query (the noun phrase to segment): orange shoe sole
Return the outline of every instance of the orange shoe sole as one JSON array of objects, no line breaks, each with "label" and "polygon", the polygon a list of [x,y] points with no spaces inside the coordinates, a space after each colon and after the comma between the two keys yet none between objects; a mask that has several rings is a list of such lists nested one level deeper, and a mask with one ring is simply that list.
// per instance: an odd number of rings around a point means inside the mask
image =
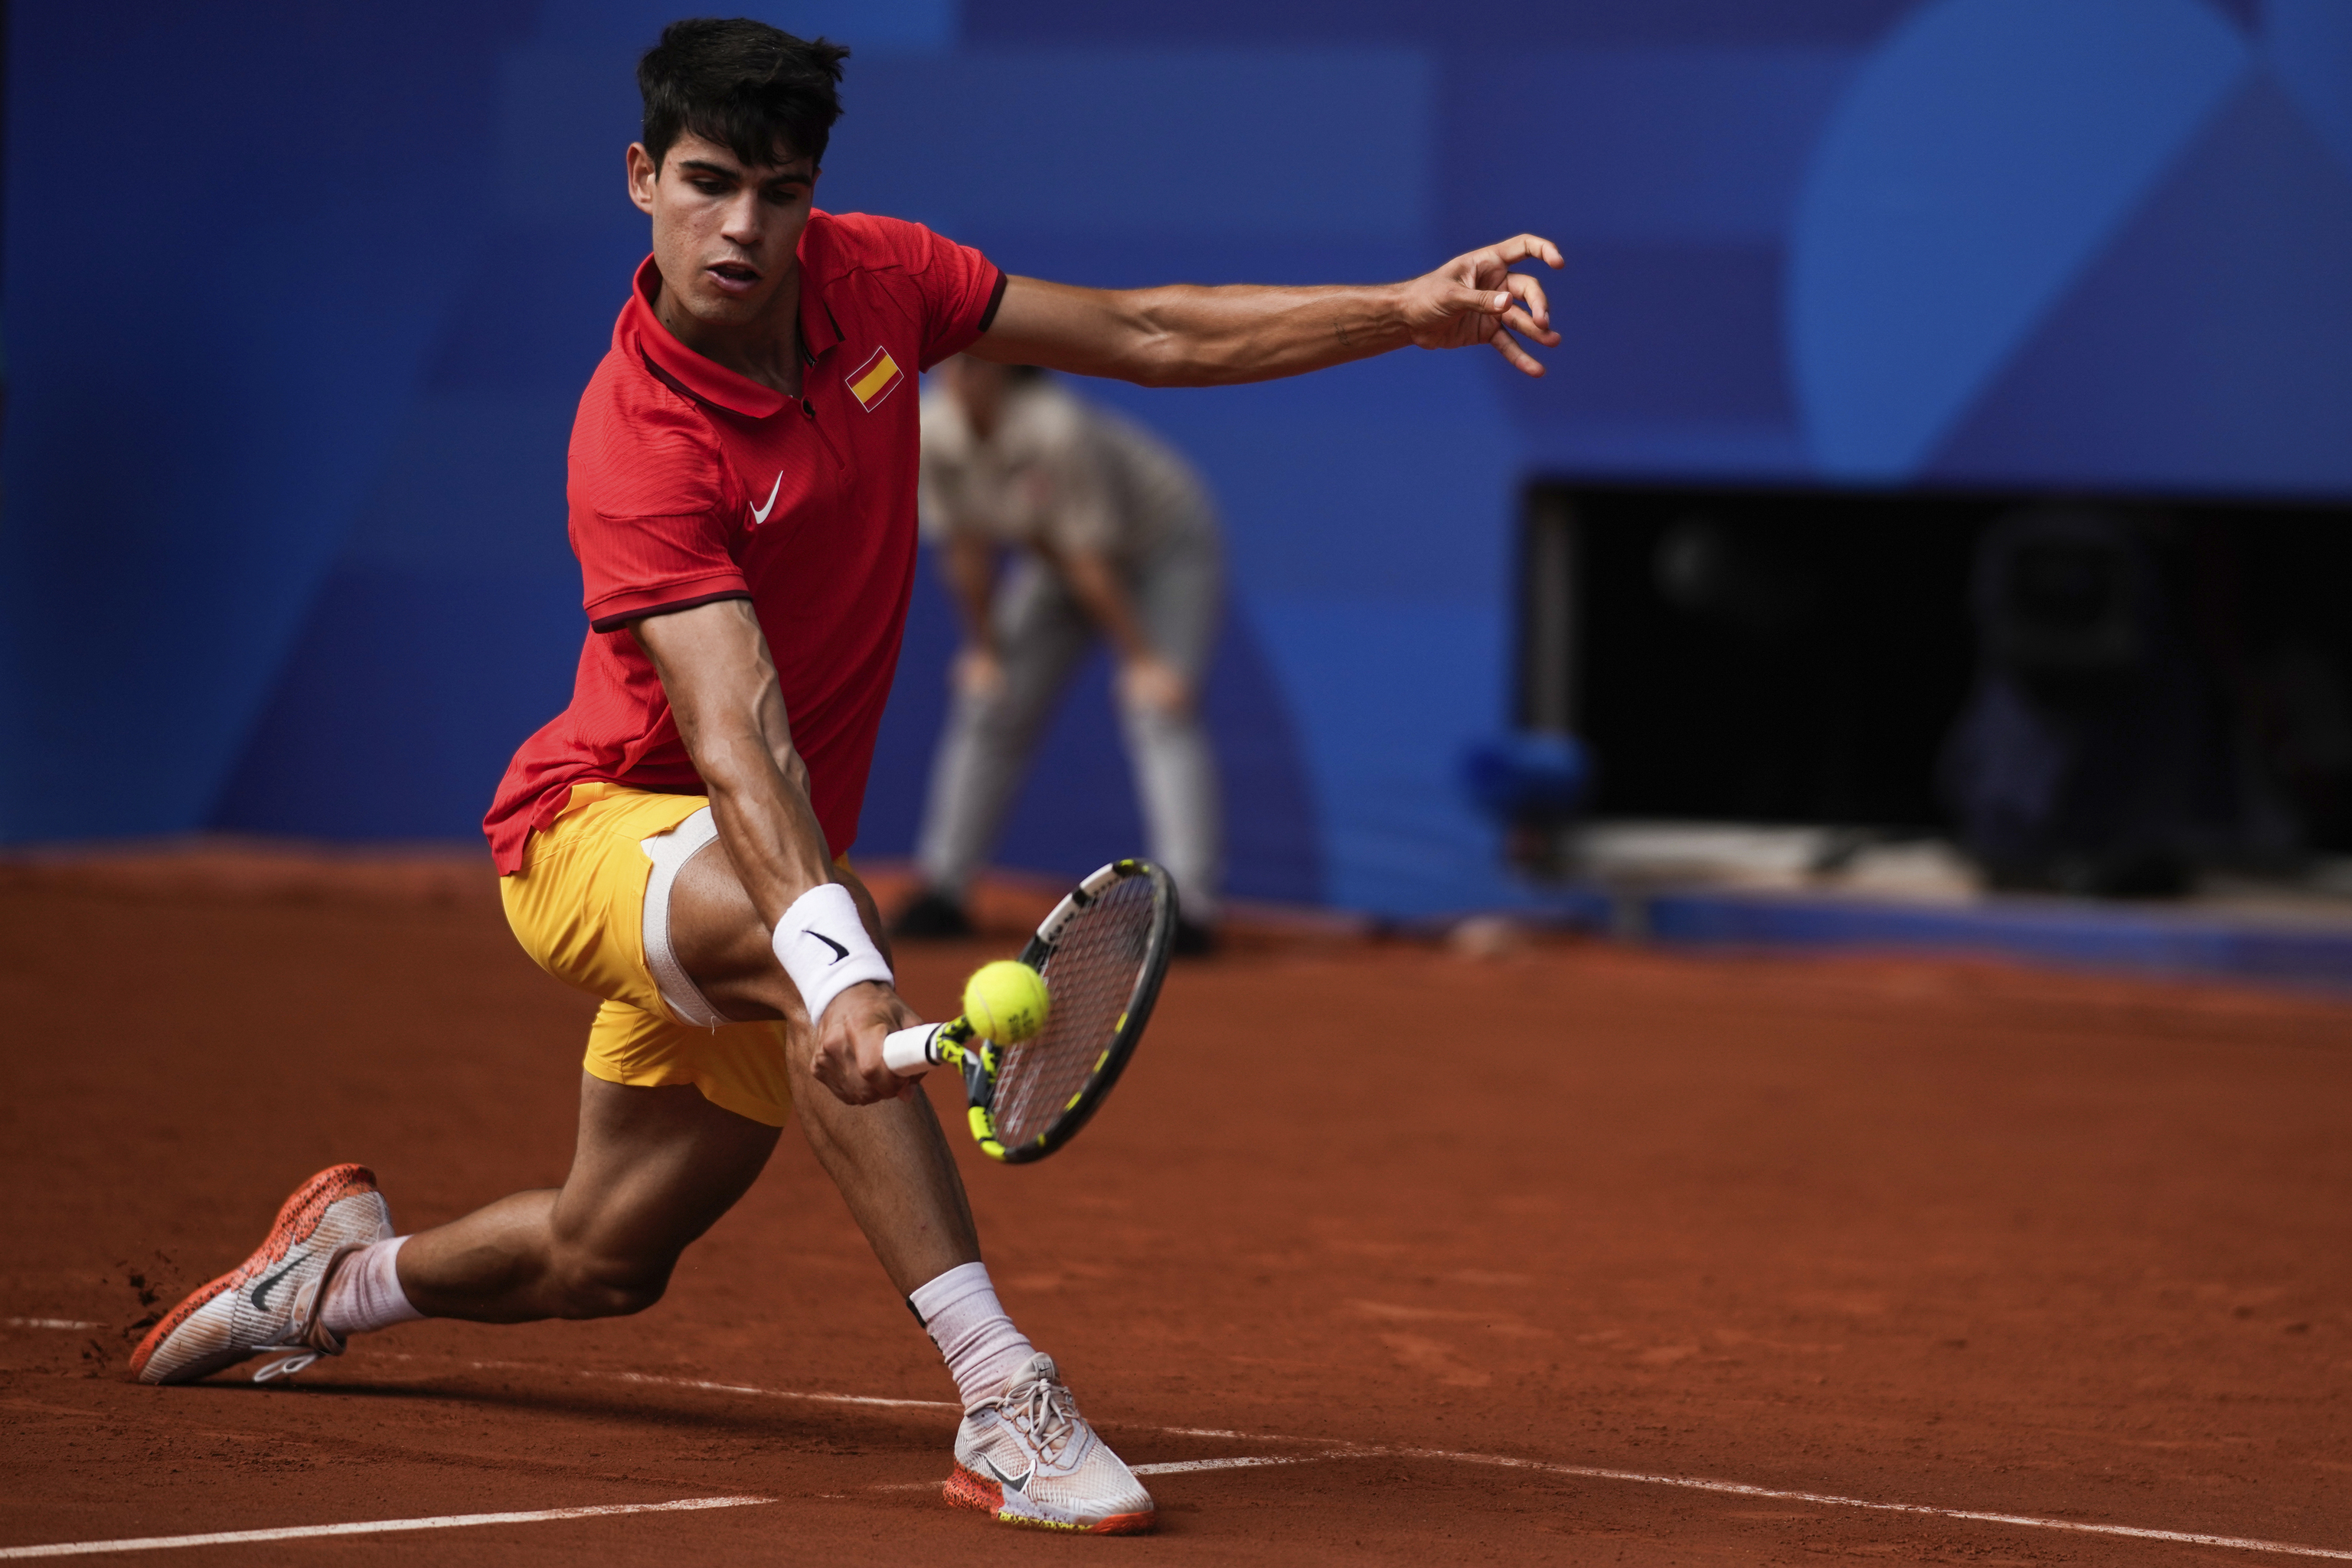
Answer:
[{"label": "orange shoe sole", "polygon": [[1126,1535],[1151,1533],[1156,1528],[1156,1510],[1108,1516],[1090,1524],[1064,1523],[1024,1516],[1004,1510],[1002,1484],[982,1477],[957,1463],[943,1488],[943,1499],[950,1507],[986,1512],[1002,1524],[1067,1532]]}]

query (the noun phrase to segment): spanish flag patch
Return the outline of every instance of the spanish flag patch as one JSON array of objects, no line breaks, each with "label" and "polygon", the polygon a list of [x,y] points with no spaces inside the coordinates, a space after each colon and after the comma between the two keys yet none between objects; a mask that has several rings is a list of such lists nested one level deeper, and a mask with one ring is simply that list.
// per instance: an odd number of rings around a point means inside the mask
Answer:
[{"label": "spanish flag patch", "polygon": [[870,358],[844,379],[849,390],[864,408],[870,412],[894,390],[904,378],[899,367],[885,348],[877,348]]}]

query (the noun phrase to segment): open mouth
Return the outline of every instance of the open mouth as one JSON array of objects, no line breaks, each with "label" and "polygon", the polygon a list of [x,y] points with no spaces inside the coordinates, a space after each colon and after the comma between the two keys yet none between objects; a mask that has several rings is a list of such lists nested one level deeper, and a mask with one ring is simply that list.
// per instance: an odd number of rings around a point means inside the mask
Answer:
[{"label": "open mouth", "polygon": [[758,270],[747,264],[732,261],[725,261],[710,265],[705,270],[719,288],[729,293],[744,293],[757,284],[761,276]]}]

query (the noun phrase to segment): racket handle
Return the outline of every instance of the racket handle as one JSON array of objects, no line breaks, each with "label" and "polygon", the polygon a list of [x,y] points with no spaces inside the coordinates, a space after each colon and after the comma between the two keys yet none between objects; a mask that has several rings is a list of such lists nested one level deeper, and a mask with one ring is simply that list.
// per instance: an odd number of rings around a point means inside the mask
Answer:
[{"label": "racket handle", "polygon": [[893,1072],[905,1077],[919,1076],[930,1067],[940,1065],[941,1058],[938,1052],[938,1040],[946,1025],[929,1024],[896,1031],[886,1037],[883,1049],[885,1065]]}]

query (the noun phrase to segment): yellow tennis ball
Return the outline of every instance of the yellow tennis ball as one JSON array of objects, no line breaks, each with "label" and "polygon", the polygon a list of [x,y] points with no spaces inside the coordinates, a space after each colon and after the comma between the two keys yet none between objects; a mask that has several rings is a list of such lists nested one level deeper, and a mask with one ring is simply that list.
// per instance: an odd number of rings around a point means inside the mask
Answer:
[{"label": "yellow tennis ball", "polygon": [[988,963],[971,976],[962,995],[963,1016],[983,1037],[1002,1045],[1030,1039],[1044,1027],[1051,1004],[1046,984],[1037,970],[1018,961],[1005,960]]}]

